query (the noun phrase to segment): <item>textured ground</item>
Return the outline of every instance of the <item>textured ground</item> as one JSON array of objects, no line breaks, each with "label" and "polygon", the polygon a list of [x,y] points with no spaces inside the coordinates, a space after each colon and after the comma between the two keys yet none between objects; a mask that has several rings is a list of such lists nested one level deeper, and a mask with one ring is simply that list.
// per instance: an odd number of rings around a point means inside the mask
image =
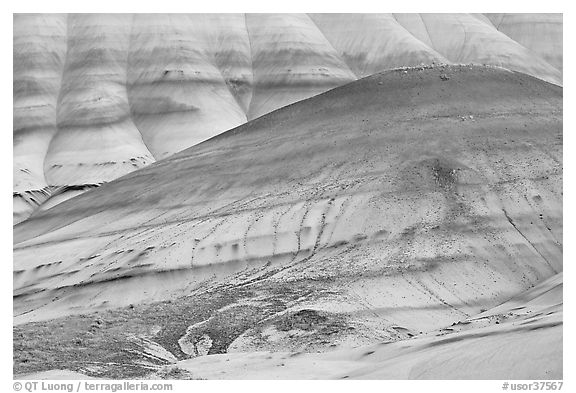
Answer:
[{"label": "textured ground", "polygon": [[204,357],[181,361],[178,366],[193,373],[197,377],[216,379],[334,379],[538,379],[562,379],[562,323],[563,319],[562,282],[562,272],[505,303],[480,314],[454,323],[449,326],[394,343],[386,342],[375,345],[320,354],[297,352],[285,353],[279,352],[235,353]]},{"label": "textured ground", "polygon": [[[529,316],[517,311],[509,324],[499,323],[486,309],[505,316],[507,311],[494,308],[554,276],[552,287],[561,289],[562,255],[562,88],[523,74],[493,67],[443,66],[391,71],[372,76],[276,111],[212,139],[49,209],[14,227],[15,374],[64,369],[111,377],[148,375],[164,365],[189,358],[202,357],[175,370],[189,377],[216,377],[205,370],[201,375],[177,370],[202,364],[211,369],[223,357],[202,356],[228,353],[237,366],[260,359],[256,351],[324,352],[339,348],[343,376],[390,378],[444,377],[471,378],[483,369],[488,377],[504,370],[527,379],[561,377],[561,294],[552,300],[553,313],[536,318],[537,329],[520,326]],[[461,346],[484,349],[467,371],[436,352],[437,330],[473,320],[474,339],[459,331],[447,347],[468,356]],[[380,368],[364,370],[355,354],[346,348],[398,342],[377,352],[381,362],[397,357],[408,366],[384,375]],[[502,368],[492,369],[481,360],[505,343],[511,351],[498,361]],[[520,358],[546,363],[546,368],[525,365],[515,370],[511,365]],[[430,356],[438,360],[440,368],[420,369]],[[528,340],[539,345],[518,353]],[[536,357],[533,351],[545,347],[547,355]],[[326,371],[339,369],[331,366],[315,375],[327,377]],[[403,350],[407,339],[414,350]]]},{"label": "textured ground", "polygon": [[15,14],[14,22],[14,223],[22,221],[40,206],[44,209],[278,108],[374,73],[396,67],[438,63],[470,63],[495,65],[526,73],[556,84],[562,84],[562,14],[246,14],[187,15],[183,14],[92,14]]},{"label": "textured ground", "polygon": [[[543,379],[562,379],[563,277],[561,272],[508,301],[491,309],[443,327],[406,337],[353,348],[348,345],[330,344],[331,352],[308,346],[299,348],[277,347],[277,351],[239,352],[224,348],[238,335],[233,333],[242,318],[241,330],[254,325],[272,339],[269,330],[274,329],[301,338],[313,334],[316,342],[331,342],[351,327],[339,321],[315,317],[308,311],[265,320],[274,312],[284,308],[243,311],[229,307],[225,299],[232,300],[228,295],[212,293],[209,298],[191,299],[77,317],[58,319],[45,324],[30,324],[18,327],[13,335],[16,344],[15,373],[18,378],[39,379],[120,378],[217,379]],[[199,322],[193,325],[205,336],[210,334],[215,345],[187,360],[181,349],[191,348],[179,340],[180,348],[173,345],[191,321],[204,318],[211,313],[212,325]],[[229,311],[237,325],[220,316]],[[184,340],[190,339],[194,329],[188,329]],[[211,305],[221,308],[207,313]],[[242,297],[250,292],[236,291]]]}]

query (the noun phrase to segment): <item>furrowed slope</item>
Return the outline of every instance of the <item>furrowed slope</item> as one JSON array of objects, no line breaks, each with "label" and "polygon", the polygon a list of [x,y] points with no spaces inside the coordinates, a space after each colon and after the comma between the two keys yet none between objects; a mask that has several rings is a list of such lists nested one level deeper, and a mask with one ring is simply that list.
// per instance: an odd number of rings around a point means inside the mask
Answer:
[{"label": "furrowed slope", "polygon": [[[134,120],[155,157],[159,159],[248,121],[244,110],[246,89],[236,92],[229,83],[234,82],[241,88],[251,82],[250,51],[242,15],[219,15],[148,14],[134,16],[132,27],[130,52],[128,56],[129,96]],[[222,60],[216,56],[226,56]]]},{"label": "furrowed slope", "polygon": [[56,117],[57,103],[60,87],[60,82],[66,54],[66,15],[54,14],[50,15],[14,15],[13,110],[13,141],[14,145],[13,178],[13,211],[15,222],[30,215],[50,194],[44,172],[44,160],[52,138],[57,131]]},{"label": "furrowed slope", "polygon": [[49,198],[45,209],[73,196],[191,146],[271,111],[368,75],[395,67],[428,64],[470,63],[495,65],[526,73],[556,84],[562,84],[562,16],[558,14],[500,14],[488,15],[446,14],[187,14],[41,15],[23,14],[14,16],[14,223],[24,220]]},{"label": "furrowed slope", "polygon": [[[208,141],[40,213],[14,227],[14,310],[17,323],[174,298],[192,293],[201,295],[214,286],[283,288],[285,284],[310,286],[314,292],[293,300],[289,308],[307,307],[352,319],[359,329],[346,333],[353,337],[396,337],[451,323],[489,308],[562,271],[562,89],[526,75],[490,67],[454,66],[391,71],[369,77],[266,115]],[[233,348],[268,348],[274,344],[254,342],[257,332],[245,328]],[[259,303],[282,299],[282,294],[263,289]],[[301,339],[282,336],[278,345],[302,345]]]},{"label": "furrowed slope", "polygon": [[114,179],[154,161],[131,117],[126,88],[126,67],[131,15],[69,15],[67,19],[68,36],[66,62],[64,66],[58,104],[57,122],[58,131],[51,141],[44,164],[44,171],[49,185],[70,186],[97,185]]},{"label": "furrowed slope", "polygon": [[[532,75],[536,75],[542,79],[555,83],[561,79],[561,71],[553,66],[535,52],[494,28],[482,15],[456,14],[404,14],[396,16],[400,24],[422,41],[428,41],[432,48],[453,62],[458,63],[476,63],[500,66]],[[559,47],[561,39],[557,32],[556,24],[546,25],[543,30],[550,31],[549,35],[542,35],[542,41],[555,36],[552,52]],[[529,39],[528,35],[534,35],[531,31],[525,35],[524,42],[539,50],[539,43]],[[522,25],[538,24],[535,19],[522,21]],[[543,20],[549,19],[544,15]]]},{"label": "furrowed slope", "polygon": [[543,59],[556,68],[561,71],[563,70],[563,63],[561,54],[563,42],[562,31],[562,27],[563,23],[562,14],[487,14],[486,16],[496,28],[531,51],[540,55]]}]

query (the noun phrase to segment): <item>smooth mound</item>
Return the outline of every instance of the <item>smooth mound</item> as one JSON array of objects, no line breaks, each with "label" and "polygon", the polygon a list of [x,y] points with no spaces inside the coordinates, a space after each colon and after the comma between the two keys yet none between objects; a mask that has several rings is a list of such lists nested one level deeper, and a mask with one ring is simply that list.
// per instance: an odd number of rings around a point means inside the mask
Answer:
[{"label": "smooth mound", "polygon": [[[403,340],[462,321],[491,308],[562,271],[562,88],[527,75],[493,67],[445,66],[394,70],[371,76],[274,112],[42,212],[14,228],[14,313],[20,334],[62,325],[78,327],[79,338],[94,314],[85,317],[73,315],[98,312],[104,320],[102,340],[128,336],[144,336],[163,360],[229,352],[326,350],[332,346],[351,346]],[[81,339],[81,346],[102,345],[97,341]],[[135,340],[129,339],[125,348],[133,348]],[[19,371],[36,371],[29,364]]]},{"label": "smooth mound", "polygon": [[459,14],[190,14],[39,14],[15,14],[14,22],[14,222],[23,221],[48,199],[50,206],[168,156],[271,111],[374,73],[398,67],[445,63],[470,63],[495,65],[526,73],[557,84],[562,84],[562,14],[509,14],[487,15]]}]

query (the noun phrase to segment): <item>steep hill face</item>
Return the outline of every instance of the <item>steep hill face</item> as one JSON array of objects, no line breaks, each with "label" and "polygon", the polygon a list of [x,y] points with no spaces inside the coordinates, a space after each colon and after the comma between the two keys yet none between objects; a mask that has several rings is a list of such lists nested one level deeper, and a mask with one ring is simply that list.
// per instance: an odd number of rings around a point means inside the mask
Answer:
[{"label": "steep hill face", "polygon": [[228,14],[48,15],[16,14],[14,23],[14,222],[23,221],[39,207],[46,209],[66,199],[156,161],[276,109],[371,74],[396,67],[444,63],[472,63],[496,65],[523,72],[556,84],[562,84],[562,16],[533,14],[470,15],[466,14]]},{"label": "steep hill face", "polygon": [[[74,360],[80,345],[95,359],[109,356],[115,363],[139,362],[151,345],[165,349],[163,361],[228,352],[326,350],[333,347],[402,340],[464,321],[511,298],[562,271],[562,88],[520,73],[492,67],[444,66],[383,72],[286,107],[43,211],[14,227],[14,314],[18,332],[33,345],[47,345],[46,353],[72,362],[64,368],[75,370],[87,359]],[[39,371],[51,363],[41,359],[20,365],[18,370]],[[58,339],[77,337],[81,344],[59,345]],[[93,329],[88,327],[92,317],[104,321]],[[51,332],[42,341],[37,332]]]}]

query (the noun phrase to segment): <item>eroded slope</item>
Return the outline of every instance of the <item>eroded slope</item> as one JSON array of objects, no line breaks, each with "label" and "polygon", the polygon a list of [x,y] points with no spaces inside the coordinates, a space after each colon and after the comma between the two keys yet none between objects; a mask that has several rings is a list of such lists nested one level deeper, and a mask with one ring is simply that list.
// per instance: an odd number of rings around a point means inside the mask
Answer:
[{"label": "eroded slope", "polygon": [[271,111],[373,73],[401,66],[446,63],[490,64],[520,71],[557,84],[562,84],[562,14],[422,14],[148,14],[47,15],[15,14],[14,24],[14,222],[23,221],[40,206],[45,209],[73,196],[191,146]]},{"label": "eroded slope", "polygon": [[381,332],[396,324],[409,333],[477,313],[562,270],[562,89],[522,74],[486,67],[439,67],[430,69],[398,70],[371,77],[272,113],[186,151],[49,209],[14,228],[14,304],[17,323],[177,297],[224,283],[234,286],[259,278],[269,284],[309,280],[323,298],[310,301],[313,309],[356,315],[369,330]]}]

